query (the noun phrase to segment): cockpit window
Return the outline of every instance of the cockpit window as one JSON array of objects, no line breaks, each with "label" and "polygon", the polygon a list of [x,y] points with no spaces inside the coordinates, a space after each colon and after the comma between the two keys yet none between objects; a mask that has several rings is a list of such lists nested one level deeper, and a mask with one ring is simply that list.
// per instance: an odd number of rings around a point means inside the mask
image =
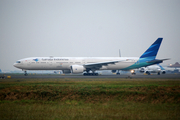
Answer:
[{"label": "cockpit window", "polygon": [[15,62],[18,63],[22,63],[19,61]]}]

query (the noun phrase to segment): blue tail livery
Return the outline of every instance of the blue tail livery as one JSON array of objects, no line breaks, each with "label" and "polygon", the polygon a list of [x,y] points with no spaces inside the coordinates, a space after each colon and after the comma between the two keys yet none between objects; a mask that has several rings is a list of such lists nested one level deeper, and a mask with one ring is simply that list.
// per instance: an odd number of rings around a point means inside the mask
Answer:
[{"label": "blue tail livery", "polygon": [[147,65],[147,66],[155,64],[161,63],[165,60],[169,60],[169,58],[165,59],[156,59],[156,56],[160,47],[161,43],[163,39],[164,38],[158,38],[145,52],[141,55],[137,63],[140,64],[138,63],[142,63],[142,65]]},{"label": "blue tail livery", "polygon": [[161,63],[165,60],[170,60],[168,59],[156,59],[156,56],[160,47],[161,43],[163,39],[164,38],[158,38],[144,53],[140,56],[138,61],[134,64],[128,67],[123,69],[124,70],[134,69],[137,68],[149,66],[155,64]]},{"label": "blue tail livery", "polygon": [[158,38],[144,53],[140,56],[139,61],[139,62],[143,62],[148,61],[155,60],[157,54],[160,46],[163,39],[164,38]]},{"label": "blue tail livery", "polygon": [[162,69],[160,70],[165,70],[160,64],[156,64]]}]

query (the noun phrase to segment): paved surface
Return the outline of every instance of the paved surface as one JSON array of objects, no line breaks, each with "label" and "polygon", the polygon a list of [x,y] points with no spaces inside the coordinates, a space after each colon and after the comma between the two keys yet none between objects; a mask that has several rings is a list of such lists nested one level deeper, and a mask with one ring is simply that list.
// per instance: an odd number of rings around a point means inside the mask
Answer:
[{"label": "paved surface", "polygon": [[91,76],[75,75],[59,75],[55,74],[57,75],[49,74],[51,75],[30,75],[26,76],[22,75],[11,75],[11,78],[159,78],[164,79],[168,78],[175,79],[180,79],[180,74],[172,74],[156,75],[157,74],[151,75],[145,75],[141,74],[137,75],[107,75]]}]

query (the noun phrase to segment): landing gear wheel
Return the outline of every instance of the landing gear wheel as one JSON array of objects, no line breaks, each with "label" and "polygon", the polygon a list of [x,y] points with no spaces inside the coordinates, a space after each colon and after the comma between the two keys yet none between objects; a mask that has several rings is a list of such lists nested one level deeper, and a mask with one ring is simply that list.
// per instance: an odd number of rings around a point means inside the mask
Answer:
[{"label": "landing gear wheel", "polygon": [[150,72],[146,72],[146,74],[150,75]]},{"label": "landing gear wheel", "polygon": [[26,77],[28,75],[26,70],[24,74]]},{"label": "landing gear wheel", "polygon": [[98,73],[95,73],[95,76],[98,76]]},{"label": "landing gear wheel", "polygon": [[132,75],[136,75],[136,73],[132,73]]},{"label": "landing gear wheel", "polygon": [[116,73],[116,75],[120,75],[120,73]]}]

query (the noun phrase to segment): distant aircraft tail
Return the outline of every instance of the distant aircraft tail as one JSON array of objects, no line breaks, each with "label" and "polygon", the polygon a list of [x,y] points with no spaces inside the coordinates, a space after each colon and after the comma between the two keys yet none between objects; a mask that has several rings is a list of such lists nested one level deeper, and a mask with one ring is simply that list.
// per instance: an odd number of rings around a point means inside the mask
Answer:
[{"label": "distant aircraft tail", "polygon": [[163,39],[164,38],[158,38],[144,53],[140,56],[139,61],[140,62],[145,62],[146,61],[147,62],[155,60],[157,54],[160,46]]},{"label": "distant aircraft tail", "polygon": [[162,69],[160,70],[165,70],[160,64],[156,64]]}]

